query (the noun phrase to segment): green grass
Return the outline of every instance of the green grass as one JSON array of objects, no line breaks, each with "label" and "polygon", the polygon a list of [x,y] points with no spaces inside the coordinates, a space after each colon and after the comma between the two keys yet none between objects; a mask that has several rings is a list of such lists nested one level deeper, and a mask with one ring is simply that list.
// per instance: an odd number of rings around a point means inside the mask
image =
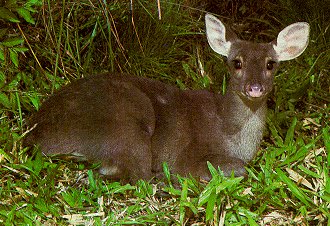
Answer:
[{"label": "green grass", "polygon": [[[129,1],[109,1],[108,6],[101,1],[50,1],[32,0],[20,1],[12,0],[0,4],[0,225],[103,225],[142,224],[155,225],[330,225],[330,184],[329,173],[330,127],[330,101],[329,6],[316,0],[296,1],[267,1],[263,3],[256,1],[229,4],[225,2],[215,5],[210,1],[160,1],[162,20],[158,20],[157,3],[144,0],[133,1],[133,12]],[[107,71],[129,73],[152,78],[176,85],[183,89],[209,89],[215,92],[222,92],[228,75],[223,58],[212,52],[206,41],[203,16],[205,10],[222,14],[218,16],[232,26],[239,36],[248,40],[271,41],[284,26],[297,21],[308,21],[311,26],[310,44],[304,54],[294,61],[283,63],[275,78],[276,86],[273,95],[269,99],[268,129],[257,157],[247,166],[248,178],[224,178],[218,169],[208,166],[214,178],[208,183],[197,182],[193,179],[178,176],[179,186],[174,186],[171,181],[172,176],[164,164],[166,178],[163,182],[155,183],[140,180],[136,185],[122,184],[105,180],[93,171],[97,165],[45,157],[37,150],[30,150],[22,145],[22,139],[29,129],[26,124],[28,117],[37,110],[47,95],[75,79],[88,75]]]}]

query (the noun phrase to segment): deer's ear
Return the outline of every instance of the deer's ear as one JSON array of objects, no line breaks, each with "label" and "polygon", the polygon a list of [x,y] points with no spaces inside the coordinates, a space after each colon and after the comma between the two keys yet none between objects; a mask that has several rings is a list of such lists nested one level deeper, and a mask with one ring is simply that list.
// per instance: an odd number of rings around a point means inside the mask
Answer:
[{"label": "deer's ear", "polygon": [[285,28],[279,33],[275,44],[273,44],[273,47],[276,52],[279,61],[284,61],[293,59],[297,57],[304,52],[308,44],[309,36],[309,24],[304,22],[300,22],[289,25]]},{"label": "deer's ear", "polygon": [[226,29],[224,24],[218,19],[212,15],[210,14],[206,14],[205,19],[206,29],[206,33],[209,45],[214,51],[224,56],[228,56],[231,45],[231,41],[227,40],[226,37]]}]

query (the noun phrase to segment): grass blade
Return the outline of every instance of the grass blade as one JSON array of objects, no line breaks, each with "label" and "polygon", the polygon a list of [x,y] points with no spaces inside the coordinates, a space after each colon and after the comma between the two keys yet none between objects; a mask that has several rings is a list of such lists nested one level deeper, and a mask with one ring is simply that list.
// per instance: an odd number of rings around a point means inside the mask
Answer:
[{"label": "grass blade", "polygon": [[291,125],[288,130],[285,138],[284,145],[288,146],[294,142],[294,133],[297,122],[297,118],[295,116],[292,121]]},{"label": "grass blade", "polygon": [[285,183],[296,198],[297,198],[306,205],[308,206],[312,206],[310,205],[313,204],[313,201],[308,198],[299,187],[297,187],[295,183],[288,177],[285,175],[283,171],[278,168],[276,170],[277,174],[279,177],[281,181]]},{"label": "grass blade", "polygon": [[206,221],[208,222],[212,220],[214,214],[213,214],[216,201],[216,197],[217,197],[214,189],[213,189],[209,197],[208,196],[206,211]]}]

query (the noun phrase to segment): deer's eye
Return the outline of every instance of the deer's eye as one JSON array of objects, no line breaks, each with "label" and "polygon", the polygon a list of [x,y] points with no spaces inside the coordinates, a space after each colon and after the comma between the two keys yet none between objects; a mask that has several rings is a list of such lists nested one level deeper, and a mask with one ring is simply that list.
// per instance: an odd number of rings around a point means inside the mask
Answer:
[{"label": "deer's eye", "polygon": [[275,67],[273,66],[277,63],[274,61],[268,61],[266,66],[267,70],[271,70]]},{"label": "deer's eye", "polygon": [[241,61],[236,59],[237,60],[233,60],[233,64],[234,68],[238,70],[241,69],[242,69],[242,62]]}]

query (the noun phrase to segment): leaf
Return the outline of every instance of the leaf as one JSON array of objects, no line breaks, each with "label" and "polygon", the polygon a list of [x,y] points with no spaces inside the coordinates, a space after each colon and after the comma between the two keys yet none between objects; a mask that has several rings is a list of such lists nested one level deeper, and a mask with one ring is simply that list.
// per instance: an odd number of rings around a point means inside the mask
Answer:
[{"label": "leaf", "polygon": [[259,225],[255,222],[254,218],[258,217],[256,216],[258,215],[245,209],[241,212],[245,212],[244,213],[247,218],[249,223],[248,225],[251,226],[257,226]]},{"label": "leaf", "polygon": [[272,136],[274,139],[274,141],[277,146],[282,147],[284,146],[284,143],[282,138],[279,134],[279,132],[276,127],[275,125],[269,117],[268,116],[267,121],[268,127],[271,132]]},{"label": "leaf", "polygon": [[225,95],[226,92],[227,82],[226,76],[223,77],[222,86],[222,95]]},{"label": "leaf", "polygon": [[11,11],[6,8],[2,7],[0,7],[0,19],[4,19],[7,20],[11,22],[16,22],[16,23],[20,22],[16,16],[16,15],[11,12]]},{"label": "leaf", "polygon": [[18,56],[17,52],[11,49],[9,49],[10,54],[10,58],[13,63],[17,68],[19,63],[18,60]]},{"label": "leaf", "polygon": [[197,76],[195,72],[190,68],[189,64],[185,63],[182,64],[184,70],[186,74],[187,75],[193,79],[195,81],[197,80]]},{"label": "leaf", "polygon": [[212,185],[212,187],[209,187],[209,186],[205,188],[201,193],[199,197],[198,204],[198,206],[201,206],[207,202],[212,193],[212,191],[213,193],[215,189]]},{"label": "leaf", "polygon": [[96,190],[97,187],[96,184],[93,172],[92,170],[88,170],[87,172],[89,185],[90,187],[89,191],[91,192]]},{"label": "leaf", "polygon": [[[327,127],[323,129],[322,132],[324,140],[324,142],[327,152],[330,152],[330,140],[329,127]],[[329,154],[328,156],[330,156]]]},{"label": "leaf", "polygon": [[[325,164],[324,171],[324,175],[329,175],[330,163],[330,153],[329,155],[330,147],[330,140],[329,127],[327,127],[322,130],[325,146],[326,152],[327,154],[328,152],[327,156],[327,160]],[[329,178],[328,180],[329,176],[326,180],[325,190],[328,191],[330,190],[330,182]],[[328,199],[330,199],[329,195],[327,195]]]},{"label": "leaf", "polygon": [[294,133],[297,122],[297,118],[295,117],[294,117],[290,127],[287,132],[285,139],[284,144],[287,146],[292,143],[294,142]]},{"label": "leaf", "polygon": [[182,90],[186,89],[186,85],[179,79],[176,79],[176,84],[178,85],[181,90]]},{"label": "leaf", "polygon": [[169,168],[167,163],[165,162],[163,162],[163,166],[162,164],[163,168],[164,174],[168,182],[171,184],[170,182],[171,180],[171,176]]},{"label": "leaf", "polygon": [[0,85],[1,85],[5,82],[6,78],[5,73],[2,71],[0,71]]},{"label": "leaf", "polygon": [[4,61],[5,59],[4,52],[2,48],[0,46],[0,60]]},{"label": "leaf", "polygon": [[22,44],[24,41],[24,39],[20,38],[12,38],[10,39],[6,39],[5,41],[1,42],[1,44],[7,47],[12,47]]},{"label": "leaf", "polygon": [[238,187],[236,186],[245,178],[243,177],[236,177],[232,178],[229,178],[223,181],[219,184],[216,187],[216,192],[217,194],[224,190],[228,188],[234,187]]},{"label": "leaf", "polygon": [[214,189],[213,190],[209,197],[207,202],[206,213],[206,220],[207,222],[211,220],[213,217],[213,212],[216,200],[216,196],[217,197],[215,192]]},{"label": "leaf", "polygon": [[63,192],[61,194],[64,200],[69,206],[73,207],[77,207],[77,205],[75,204],[77,204],[74,194],[74,192],[67,190],[69,191]]},{"label": "leaf", "polygon": [[11,108],[11,104],[9,99],[4,93],[0,93],[0,105],[1,103],[4,107],[8,108]]},{"label": "leaf", "polygon": [[19,72],[15,77],[15,78],[11,80],[11,81],[8,85],[8,89],[12,89],[13,90],[17,89],[17,87],[18,87],[21,80],[21,76]]},{"label": "leaf", "polygon": [[24,5],[27,6],[42,6],[43,2],[43,0],[28,0],[26,4]]},{"label": "leaf", "polygon": [[214,167],[209,161],[207,161],[207,165],[210,172],[213,178],[214,177],[219,174],[218,173],[218,172]]},{"label": "leaf", "polygon": [[297,198],[307,206],[309,206],[310,207],[313,202],[310,198],[306,196],[304,192],[288,177],[285,175],[283,171],[278,168],[276,170],[277,174],[281,180],[282,181],[286,184],[295,197]]},{"label": "leaf", "polygon": [[183,225],[185,216],[185,203],[187,199],[188,193],[188,189],[187,180],[185,180],[182,185],[182,189],[180,201],[180,221],[181,225]]},{"label": "leaf", "polygon": [[109,191],[110,194],[125,193],[125,192],[130,190],[134,190],[136,187],[129,184],[127,184],[122,186],[120,185],[117,187],[116,187]]},{"label": "leaf", "polygon": [[40,100],[37,94],[33,93],[27,97],[29,98],[29,99],[32,104],[36,110],[39,110],[40,102]]},{"label": "leaf", "polygon": [[[298,165],[298,168],[305,173],[305,174],[310,176],[316,178],[320,179],[321,177],[322,176],[317,173],[312,171],[313,170],[308,169],[302,165]],[[307,156],[306,159],[308,158]]]},{"label": "leaf", "polygon": [[330,195],[326,193],[323,194],[319,196],[321,197],[321,198],[327,202],[330,203]]},{"label": "leaf", "polygon": [[[306,156],[309,151],[314,145],[313,143],[309,144],[308,144],[302,147],[298,150],[293,152],[295,154],[286,157],[285,161],[284,161],[278,165],[281,166],[283,166],[302,159]],[[296,147],[291,147],[294,148]]]},{"label": "leaf", "polygon": [[24,47],[13,47],[12,49],[17,52],[25,52],[29,50],[28,48]]},{"label": "leaf", "polygon": [[35,24],[35,21],[28,10],[24,8],[20,8],[16,9],[17,13],[21,16],[28,22],[32,24]]}]

